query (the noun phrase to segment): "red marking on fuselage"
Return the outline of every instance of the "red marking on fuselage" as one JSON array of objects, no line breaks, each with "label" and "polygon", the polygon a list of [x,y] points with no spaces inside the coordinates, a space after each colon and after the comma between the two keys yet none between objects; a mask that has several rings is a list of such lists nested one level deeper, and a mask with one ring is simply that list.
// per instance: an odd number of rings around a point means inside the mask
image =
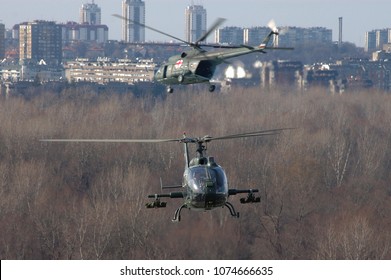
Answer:
[{"label": "red marking on fuselage", "polygon": [[175,68],[180,68],[182,66],[183,62],[183,60],[181,59],[177,61],[175,65]]}]

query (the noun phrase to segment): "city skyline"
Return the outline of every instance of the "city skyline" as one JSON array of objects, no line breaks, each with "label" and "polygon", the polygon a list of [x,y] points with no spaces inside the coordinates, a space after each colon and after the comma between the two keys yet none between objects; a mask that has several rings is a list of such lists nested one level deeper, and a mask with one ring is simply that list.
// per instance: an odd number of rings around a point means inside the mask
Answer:
[{"label": "city skyline", "polygon": [[[372,1],[360,0],[353,3],[349,1],[299,0],[295,1],[283,0],[266,0],[261,3],[257,0],[245,0],[241,1],[223,0],[201,1],[165,0],[163,6],[161,0],[145,0],[146,6],[146,24],[155,27],[180,38],[184,38],[185,21],[184,14],[185,8],[191,4],[202,4],[208,13],[208,22],[212,22],[219,17],[223,17],[227,19],[224,26],[237,26],[242,27],[265,26],[269,20],[273,18],[279,26],[316,27],[325,27],[333,30],[333,40],[338,41],[338,18],[343,16],[343,41],[353,42],[360,47],[364,47],[365,39],[365,32],[375,29],[391,27],[391,21],[388,14],[391,7],[391,2],[384,0],[376,0]],[[20,0],[13,0],[5,4],[0,13],[0,20],[7,28],[11,28],[15,24],[36,20],[52,20],[58,23],[64,23],[68,21],[78,21],[80,6],[93,1],[73,0],[62,1],[54,0],[38,0],[34,1]],[[95,0],[94,2],[102,9],[102,24],[108,25],[110,29],[110,39],[121,40],[121,22],[111,14],[121,14],[121,0],[110,1],[106,0]],[[146,41],[168,41],[171,39],[147,30],[146,35]]]}]

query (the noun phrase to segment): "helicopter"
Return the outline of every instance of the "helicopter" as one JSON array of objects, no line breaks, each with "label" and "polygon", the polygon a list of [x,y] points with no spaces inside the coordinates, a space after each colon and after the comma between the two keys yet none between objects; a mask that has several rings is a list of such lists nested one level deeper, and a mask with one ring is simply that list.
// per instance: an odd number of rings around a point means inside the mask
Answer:
[{"label": "helicopter", "polygon": [[[166,208],[167,202],[160,200],[163,198],[182,199],[183,203],[175,212],[172,221],[178,223],[181,219],[181,211],[185,208],[192,210],[205,211],[227,207],[231,216],[239,218],[239,214],[228,200],[229,197],[240,194],[247,194],[247,197],[240,198],[241,204],[256,203],[260,203],[261,197],[254,195],[260,191],[257,189],[239,189],[229,188],[226,174],[223,168],[215,162],[214,157],[206,156],[207,147],[206,144],[212,141],[265,136],[280,134],[284,130],[290,129],[288,128],[249,132],[218,137],[212,137],[208,135],[201,137],[187,137],[185,133],[183,137],[175,139],[43,139],[39,141],[48,142],[78,142],[101,143],[165,143],[174,142],[183,144],[184,151],[185,167],[182,184],[171,186],[163,186],[161,181],[161,189],[182,189],[181,191],[148,195],[148,198],[154,199],[150,202],[146,203],[146,208]],[[196,156],[190,160],[188,144],[196,144]]]},{"label": "helicopter", "polygon": [[[204,35],[194,42],[189,42],[149,26],[126,18],[117,14],[113,14],[113,16],[161,34],[176,40],[192,48],[191,50],[169,58],[167,62],[160,67],[155,73],[154,80],[167,86],[167,93],[173,93],[173,85],[187,85],[201,83],[208,83],[210,92],[214,92],[216,85],[209,83],[215,72],[217,66],[223,63],[230,63],[226,61],[228,59],[257,52],[266,53],[266,50],[293,50],[293,48],[269,47],[268,45],[272,37],[280,35],[274,19],[267,24],[271,30],[269,34],[264,38],[261,44],[257,46],[239,45],[239,46],[215,44],[202,44],[212,32],[226,20],[222,18],[218,18],[214,24],[208,29]],[[219,51],[208,51],[201,47],[219,48]]]}]

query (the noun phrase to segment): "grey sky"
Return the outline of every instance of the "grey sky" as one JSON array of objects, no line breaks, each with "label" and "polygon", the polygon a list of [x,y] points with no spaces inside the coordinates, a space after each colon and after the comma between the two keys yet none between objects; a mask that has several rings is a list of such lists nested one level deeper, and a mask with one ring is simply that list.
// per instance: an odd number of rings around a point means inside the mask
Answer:
[{"label": "grey sky", "polygon": [[[342,16],[344,20],[343,38],[360,46],[364,45],[364,33],[373,29],[391,27],[391,1],[387,0],[192,0],[145,0],[147,8],[147,24],[184,39],[184,8],[191,3],[202,4],[208,11],[208,26],[218,17],[223,17],[227,19],[224,25],[245,27],[258,26],[265,26],[272,17],[279,26],[313,27],[318,26],[329,28],[333,30],[333,39],[337,41],[338,33],[338,17]],[[5,24],[7,28],[11,28],[14,24],[37,19],[52,20],[59,22],[74,21],[79,21],[79,10],[82,4],[93,0],[1,0],[0,9],[0,20]],[[119,19],[110,16],[114,13],[121,14],[121,0],[94,0],[102,8],[102,23],[109,26],[109,39],[121,39],[121,23]],[[168,40],[165,38],[152,32],[147,32],[146,40]]]}]

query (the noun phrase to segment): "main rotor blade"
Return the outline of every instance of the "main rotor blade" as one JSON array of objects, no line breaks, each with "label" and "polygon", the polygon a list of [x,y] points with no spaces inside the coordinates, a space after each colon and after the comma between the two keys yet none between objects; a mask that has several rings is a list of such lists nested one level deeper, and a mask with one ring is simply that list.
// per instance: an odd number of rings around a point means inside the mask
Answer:
[{"label": "main rotor blade", "polygon": [[183,139],[42,139],[39,141],[44,142],[64,142],[83,143],[158,143],[175,142],[179,142]]},{"label": "main rotor blade", "polygon": [[170,142],[187,143],[198,143],[209,142],[215,140],[224,140],[241,138],[252,137],[256,137],[272,135],[280,134],[282,131],[286,130],[295,129],[293,128],[283,128],[279,129],[275,129],[258,131],[235,134],[218,137],[205,136],[201,138],[191,138],[187,137],[174,139],[41,139],[40,142],[57,142],[80,143],[166,143]]},{"label": "main rotor blade", "polygon": [[262,49],[275,50],[294,50],[294,48],[292,47],[265,47]]},{"label": "main rotor blade", "polygon": [[282,131],[291,129],[293,128],[284,128],[280,129],[275,129],[259,131],[243,133],[239,134],[228,135],[219,137],[208,137],[210,136],[205,137],[205,141],[208,142],[214,140],[224,140],[242,138],[251,137],[255,137],[273,135],[280,134]]},{"label": "main rotor blade", "polygon": [[199,47],[206,47],[213,48],[230,49],[236,49],[245,47],[248,48],[248,46],[240,45],[229,45],[215,44],[207,43],[205,44],[198,44]]},{"label": "main rotor blade", "polygon": [[212,32],[226,20],[225,18],[218,18],[214,23],[207,31],[204,35],[197,40],[194,44],[197,45],[201,42],[205,40]]},{"label": "main rotor blade", "polygon": [[126,18],[122,16],[117,14],[113,14],[112,16],[116,17],[129,22],[135,24],[153,31],[179,41],[184,43],[188,45],[192,45],[192,43],[191,43],[179,38],[167,33],[152,27],[146,25],[139,22],[134,21]]}]

